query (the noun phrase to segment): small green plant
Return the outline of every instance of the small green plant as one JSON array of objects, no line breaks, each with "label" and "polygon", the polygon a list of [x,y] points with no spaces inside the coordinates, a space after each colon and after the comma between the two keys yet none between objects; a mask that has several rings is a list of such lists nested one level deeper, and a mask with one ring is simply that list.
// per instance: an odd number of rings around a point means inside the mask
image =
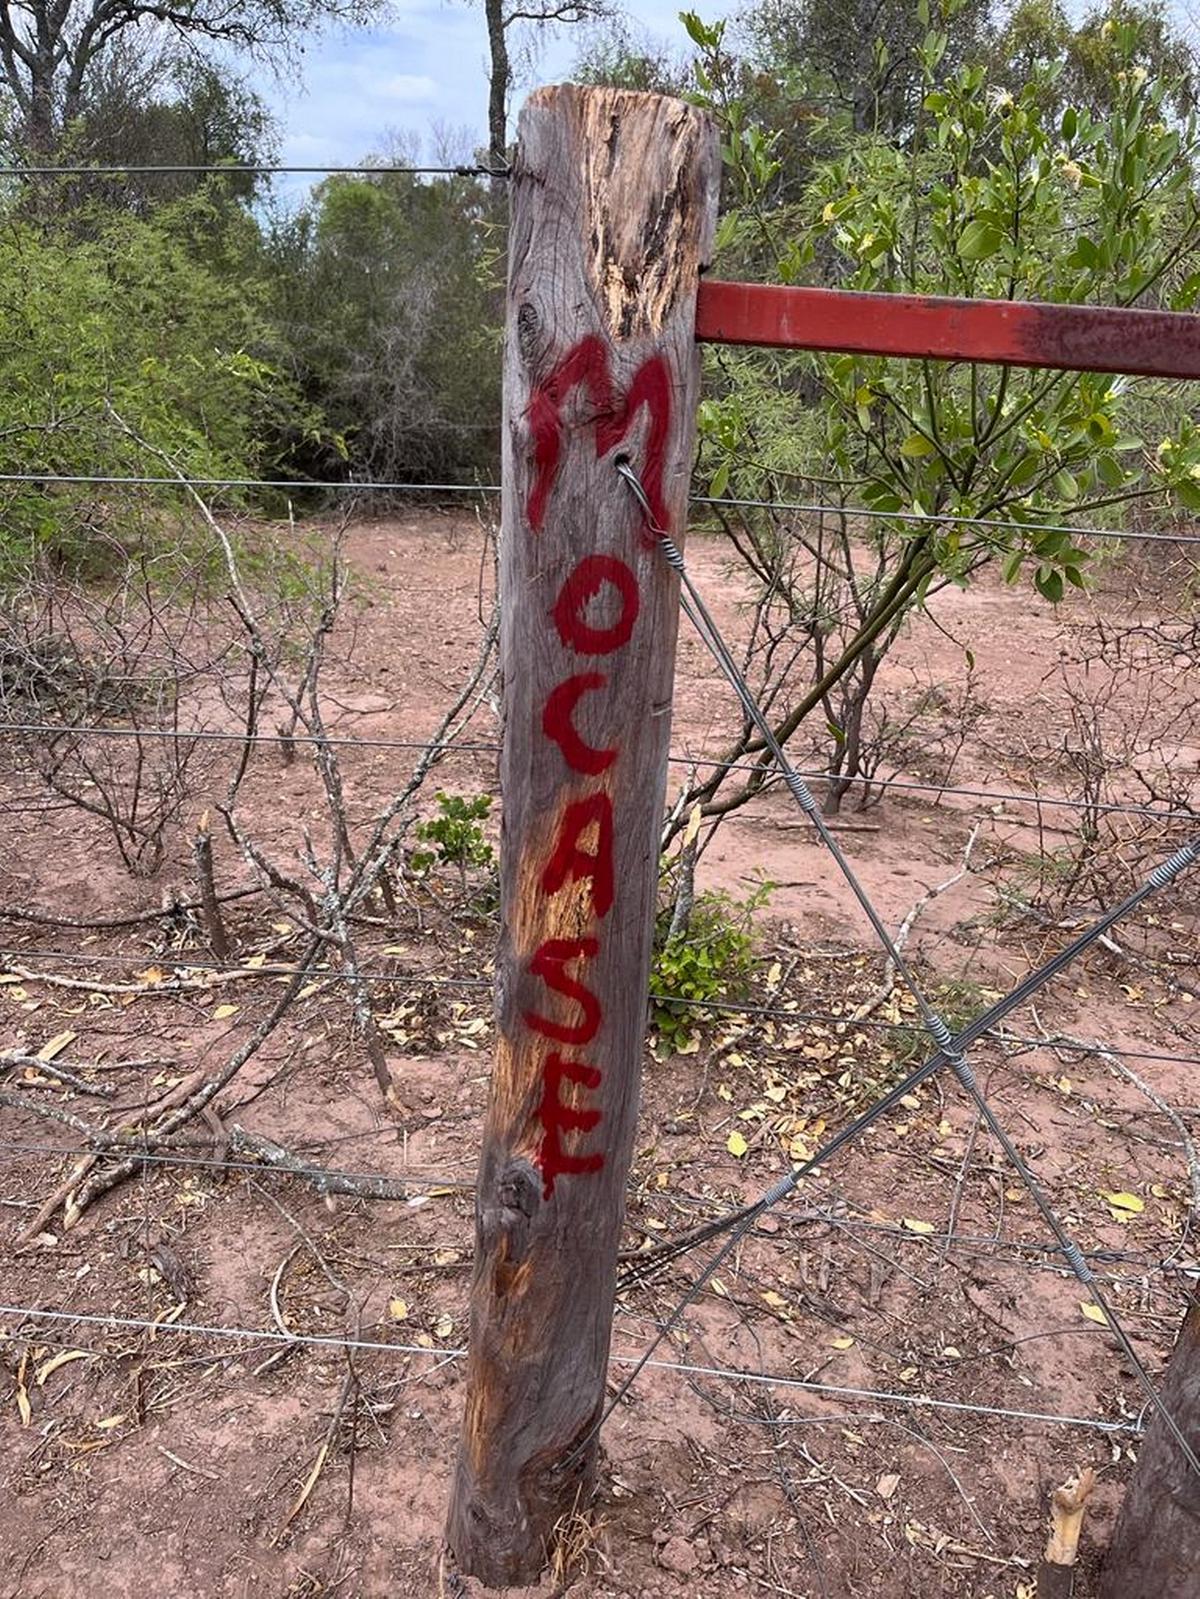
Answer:
[{"label": "small green plant", "polygon": [[490,795],[460,796],[438,791],[435,797],[440,815],[417,826],[416,835],[421,841],[435,845],[434,850],[414,850],[408,858],[413,871],[424,873],[436,864],[458,866],[464,891],[469,868],[489,868],[494,863],[494,852],[480,825],[490,815],[493,801]]},{"label": "small green plant", "polygon": [[683,1052],[698,1047],[698,1029],[705,1019],[702,1002],[744,995],[754,961],[753,917],[768,902],[774,886],[765,881],[741,902],[722,891],[707,891],[696,898],[685,932],[669,935],[670,914],[661,918],[651,974],[652,1018],[663,1052]]}]

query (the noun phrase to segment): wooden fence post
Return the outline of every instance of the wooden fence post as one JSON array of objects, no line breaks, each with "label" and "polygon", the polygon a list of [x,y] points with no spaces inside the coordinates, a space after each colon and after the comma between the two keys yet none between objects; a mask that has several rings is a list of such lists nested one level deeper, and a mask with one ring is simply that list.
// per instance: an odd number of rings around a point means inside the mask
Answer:
[{"label": "wooden fence post", "polygon": [[625,455],[640,474],[659,523],[682,537],[695,436],[699,365],[694,340],[697,281],[712,242],[719,169],[716,135],[703,113],[675,99],[620,90],[566,86],[536,91],[522,112],[512,188],[507,320],[501,568],[504,734],[502,759],[501,932],[496,981],[498,1043],[480,1162],[466,1409],[446,1535],[461,1569],[498,1587],[531,1581],[542,1570],[562,1521],[585,1502],[594,1477],[613,1308],[616,1257],[638,1102],[679,608],[677,584],[615,464]]},{"label": "wooden fence post", "polygon": [[[1159,1414],[1151,1418],[1132,1479],[1124,1497],[1102,1573],[1100,1599],[1194,1599],[1200,1589],[1200,1482]],[[1200,1449],[1200,1298],[1194,1295],[1160,1390],[1162,1406],[1171,1413],[1194,1449]]]}]

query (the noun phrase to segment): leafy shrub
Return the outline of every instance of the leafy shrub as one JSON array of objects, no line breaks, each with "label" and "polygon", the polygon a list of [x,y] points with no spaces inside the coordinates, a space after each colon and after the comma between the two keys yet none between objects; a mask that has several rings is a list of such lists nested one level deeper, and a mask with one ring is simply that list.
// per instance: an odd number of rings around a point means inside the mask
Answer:
[{"label": "leafy shrub", "polygon": [[699,1003],[745,995],[754,960],[753,917],[768,901],[774,885],[764,882],[741,902],[722,891],[707,891],[696,898],[685,933],[668,934],[669,920],[662,920],[651,971],[652,1018],[660,1043],[670,1052],[689,1046],[705,1018]]},{"label": "leafy shrub", "polygon": [[408,862],[415,871],[424,872],[435,864],[457,866],[465,885],[467,869],[492,867],[495,853],[479,824],[490,815],[493,802],[490,795],[465,796],[451,795],[439,790],[435,795],[440,815],[417,826],[417,838],[436,847],[431,851],[412,851]]},{"label": "leafy shrub", "polygon": [[151,220],[89,211],[86,237],[82,216],[42,226],[0,205],[0,429],[6,472],[46,475],[42,480],[0,485],[0,583],[9,584],[40,554],[74,571],[99,569],[113,535],[126,551],[141,539],[162,539],[170,498],[104,484],[55,483],[55,476],[171,476],[173,468],[201,477],[253,478],[264,464],[264,442],[308,426],[294,390],[279,371],[277,342],[260,313],[261,294],[253,270],[253,241],[236,218],[228,225],[227,253],[237,258],[209,266],[207,235],[222,226],[201,195],[162,209]]}]

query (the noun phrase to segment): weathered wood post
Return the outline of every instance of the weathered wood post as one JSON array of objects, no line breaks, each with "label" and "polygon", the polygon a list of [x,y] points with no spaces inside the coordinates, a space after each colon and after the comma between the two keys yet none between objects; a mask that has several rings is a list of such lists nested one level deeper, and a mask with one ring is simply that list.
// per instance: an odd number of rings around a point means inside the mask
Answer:
[{"label": "weathered wood post", "polygon": [[[1100,1591],[1101,1599],[1195,1599],[1200,1590],[1200,1482],[1159,1414],[1149,1424],[1133,1476],[1123,1501],[1103,1569]],[[1195,1449],[1200,1449],[1200,1298],[1194,1294],[1160,1391],[1161,1401]]]},{"label": "weathered wood post", "polygon": [[715,222],[719,162],[715,133],[703,113],[673,98],[570,86],[537,90],[522,113],[512,187],[506,357],[501,575],[505,725],[502,760],[501,933],[496,982],[498,1042],[480,1164],[466,1410],[446,1535],[462,1569],[498,1587],[533,1580],[545,1564],[558,1524],[585,1501],[594,1476],[613,1309],[616,1255],[637,1110],[679,610],[677,584],[615,464],[625,455],[640,474],[658,521],[682,537],[694,443],[699,368],[694,342],[696,288]]}]

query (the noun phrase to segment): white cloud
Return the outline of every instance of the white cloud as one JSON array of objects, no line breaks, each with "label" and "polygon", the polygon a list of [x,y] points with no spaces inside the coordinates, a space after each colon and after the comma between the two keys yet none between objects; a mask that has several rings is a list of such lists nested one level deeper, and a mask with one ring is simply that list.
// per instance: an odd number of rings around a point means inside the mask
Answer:
[{"label": "white cloud", "polygon": [[411,102],[428,102],[439,98],[439,86],[432,77],[421,75],[400,73],[373,87],[373,92],[389,99]]}]

